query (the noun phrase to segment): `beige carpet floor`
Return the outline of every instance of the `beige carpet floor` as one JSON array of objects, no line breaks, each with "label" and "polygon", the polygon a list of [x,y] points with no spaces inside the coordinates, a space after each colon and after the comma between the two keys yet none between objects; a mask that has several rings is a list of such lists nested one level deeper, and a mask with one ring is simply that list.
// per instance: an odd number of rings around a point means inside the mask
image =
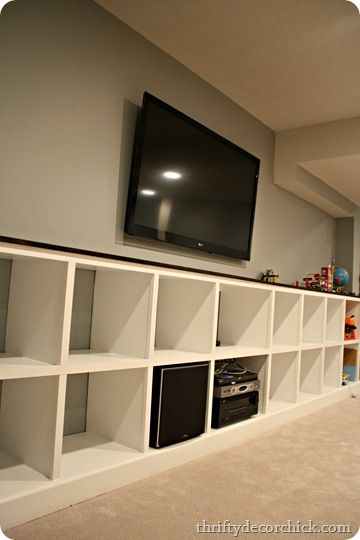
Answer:
[{"label": "beige carpet floor", "polygon": [[239,534],[238,539],[260,537],[290,539],[319,538],[339,540],[353,537],[360,526],[360,399],[349,398],[322,410],[231,448],[195,461],[49,515],[8,531],[6,535],[15,540],[184,540],[212,538],[234,538],[234,532],[210,533],[197,533],[196,524],[203,521],[214,524],[227,520],[236,525],[249,520],[254,524],[283,524],[290,520],[306,524],[311,519],[316,524],[350,524],[353,533],[299,533]]}]

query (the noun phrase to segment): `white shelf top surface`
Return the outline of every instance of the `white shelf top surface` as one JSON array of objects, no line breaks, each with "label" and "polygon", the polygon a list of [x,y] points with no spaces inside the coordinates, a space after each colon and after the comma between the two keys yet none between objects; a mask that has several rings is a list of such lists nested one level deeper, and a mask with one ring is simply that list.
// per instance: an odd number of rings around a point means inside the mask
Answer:
[{"label": "white shelf top surface", "polygon": [[359,344],[359,340],[357,339],[353,339],[355,340],[344,340],[344,346],[346,347],[348,345],[354,345]]},{"label": "white shelf top surface", "polygon": [[0,495],[0,500],[5,499],[29,492],[36,491],[41,488],[49,485],[51,481],[38,472],[34,470],[26,465],[19,462],[10,456],[0,451],[0,484],[1,488]]},{"label": "white shelf top surface", "polygon": [[325,345],[327,347],[339,346],[343,345],[344,342],[341,340],[326,340]]},{"label": "white shelf top surface", "polygon": [[92,269],[117,269],[135,272],[140,272],[153,274],[157,274],[165,278],[170,277],[186,279],[195,279],[200,281],[217,282],[226,285],[235,285],[272,291],[279,293],[301,295],[312,297],[319,297],[341,303],[345,301],[356,303],[360,303],[360,298],[356,297],[341,296],[337,296],[331,293],[323,293],[309,290],[302,288],[287,287],[282,284],[269,284],[262,282],[252,281],[248,281],[240,276],[218,276],[210,272],[205,275],[197,272],[196,269],[186,269],[160,268],[157,266],[152,266],[151,261],[147,264],[135,261],[125,261],[112,259],[110,252],[108,258],[94,255],[86,255],[53,250],[45,248],[28,246],[0,242],[0,254],[2,258],[31,258],[60,261],[66,263],[73,263],[80,267]]},{"label": "white shelf top surface", "polygon": [[271,414],[281,412],[297,405],[297,403],[299,403],[278,400],[270,399],[267,406],[267,410],[266,412],[267,414]]},{"label": "white shelf top surface", "polygon": [[100,471],[131,462],[142,457],[142,453],[134,449],[124,446],[88,432],[78,434],[70,435],[63,438],[63,453],[61,465],[61,479],[73,478],[80,477],[87,474]]},{"label": "white shelf top surface", "polygon": [[69,361],[69,373],[75,373],[116,370],[121,369],[129,369],[146,367],[150,365],[149,359],[118,355],[111,353],[98,352],[90,350],[84,350],[82,351],[70,351],[68,359]]},{"label": "white shelf top surface", "polygon": [[0,379],[9,379],[33,377],[52,375],[56,375],[60,373],[60,366],[51,364],[30,358],[15,356],[5,353],[0,353]]},{"label": "white shelf top surface", "polygon": [[324,384],[322,389],[322,393],[325,394],[329,394],[335,392],[339,389],[341,388],[341,386],[337,386],[339,387]]},{"label": "white shelf top surface", "polygon": [[269,348],[258,347],[240,346],[231,346],[223,345],[216,348],[212,356],[216,359],[222,359],[242,357],[252,356],[265,355],[269,353]]},{"label": "white shelf top surface", "polygon": [[162,350],[154,350],[154,353],[152,359],[153,364],[160,365],[164,365],[174,363],[186,363],[196,361],[211,361],[212,353],[201,353],[189,351],[175,350],[168,349]]},{"label": "white shelf top surface", "polygon": [[273,345],[271,350],[273,354],[279,354],[288,352],[292,352],[300,350],[301,346],[299,345]]},{"label": "white shelf top surface", "polygon": [[301,346],[301,347],[303,350],[312,349],[320,349],[324,347],[324,343],[322,342],[303,342]]},{"label": "white shelf top surface", "polygon": [[322,396],[322,394],[311,393],[309,392],[304,392],[300,391],[299,394],[299,398],[298,402],[301,403],[315,399],[316,399]]}]

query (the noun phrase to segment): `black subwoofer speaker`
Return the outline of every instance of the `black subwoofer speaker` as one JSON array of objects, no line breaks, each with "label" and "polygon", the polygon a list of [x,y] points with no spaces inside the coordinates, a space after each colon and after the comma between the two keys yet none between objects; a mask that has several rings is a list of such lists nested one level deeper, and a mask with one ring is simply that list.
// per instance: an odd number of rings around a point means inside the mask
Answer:
[{"label": "black subwoofer speaker", "polygon": [[181,442],[199,435],[204,432],[205,424],[208,378],[208,362],[199,364],[188,364],[154,367],[153,376],[152,401],[150,433],[150,446],[156,448],[162,447]]}]

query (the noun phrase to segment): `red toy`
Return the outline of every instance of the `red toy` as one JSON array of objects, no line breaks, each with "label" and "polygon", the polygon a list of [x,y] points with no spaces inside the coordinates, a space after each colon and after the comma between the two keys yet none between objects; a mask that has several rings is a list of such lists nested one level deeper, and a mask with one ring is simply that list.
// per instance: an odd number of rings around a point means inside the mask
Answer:
[{"label": "red toy", "polygon": [[322,267],[320,273],[311,274],[307,274],[303,280],[305,283],[305,288],[308,289],[325,292],[329,292],[333,290],[333,275],[332,266],[328,265],[327,267]]}]

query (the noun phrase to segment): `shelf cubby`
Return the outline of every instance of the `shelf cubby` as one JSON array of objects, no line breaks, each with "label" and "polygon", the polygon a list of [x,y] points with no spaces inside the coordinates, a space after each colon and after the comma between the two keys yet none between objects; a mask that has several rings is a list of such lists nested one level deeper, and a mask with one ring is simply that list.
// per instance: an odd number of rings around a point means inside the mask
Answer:
[{"label": "shelf cubby", "polygon": [[301,352],[300,375],[300,400],[305,400],[311,397],[315,394],[322,394],[324,365],[323,356],[323,349],[314,349],[312,350],[304,350]]},{"label": "shelf cubby", "polygon": [[45,484],[56,476],[55,469],[55,438],[59,377],[51,376],[1,380],[0,403],[0,498],[19,495]]},{"label": "shelf cubby", "polygon": [[218,326],[218,338],[220,345],[216,347],[215,352],[217,358],[223,355],[226,357],[247,355],[253,350],[258,349],[258,354],[263,354],[265,349],[269,348],[270,336],[271,291],[264,289],[254,288],[243,286],[237,286],[221,284],[220,288]]},{"label": "shelf cubby", "polygon": [[354,382],[359,380],[359,344],[345,344],[343,351],[343,362],[342,371],[350,375],[349,382]]},{"label": "shelf cubby", "polygon": [[322,344],[325,339],[325,308],[326,302],[324,297],[312,295],[304,295],[303,321],[302,334],[302,341],[303,345]]},{"label": "shelf cubby", "polygon": [[299,381],[299,353],[295,351],[291,352],[283,353],[277,353],[272,355],[271,362],[270,388],[269,397],[269,413],[277,409],[276,403],[280,404],[279,408],[285,408],[290,403],[294,403],[298,401]]},{"label": "shelf cubby", "polygon": [[328,391],[341,387],[342,366],[343,360],[343,348],[340,346],[334,346],[325,348],[324,359],[324,386],[323,391],[327,392]]},{"label": "shelf cubby", "polygon": [[63,448],[61,466],[61,478],[88,473],[95,470],[121,464],[139,458],[147,445],[147,438],[145,432],[147,410],[146,405],[146,397],[149,381],[149,368],[144,368],[68,375],[65,408]]},{"label": "shelf cubby", "polygon": [[[350,317],[354,317],[355,326],[357,327],[355,331],[355,336],[353,340],[351,341],[357,341],[359,337],[359,332],[360,316],[359,318],[360,312],[360,302],[356,300],[351,300],[347,299],[345,303],[345,316],[346,318]],[[344,335],[344,339],[345,347],[349,340],[345,339]]]},{"label": "shelf cubby", "polygon": [[333,298],[327,298],[326,317],[326,342],[327,344],[343,342],[344,334],[344,320],[345,316],[344,301],[343,299]]},{"label": "shelf cubby", "polygon": [[300,339],[300,331],[301,295],[297,293],[293,293],[277,291],[275,293],[274,319],[273,330],[273,345],[274,349],[278,348],[280,349],[290,347],[298,346]]},{"label": "shelf cubby", "polygon": [[215,282],[197,279],[185,279],[181,277],[166,276],[162,275],[159,281],[154,358],[164,358],[165,353],[168,364],[173,361],[172,352],[185,351],[195,353],[211,353],[213,346],[215,313]]},{"label": "shelf cubby", "polygon": [[151,306],[153,299],[153,274],[126,270],[98,267],[94,270],[78,267],[75,273],[75,277],[70,340],[70,350],[69,361],[72,371],[83,371],[88,368],[101,370],[102,365],[107,364],[109,368],[121,367],[121,359],[143,359],[149,356]]},{"label": "shelf cubby", "polygon": [[61,361],[63,329],[68,268],[68,264],[64,262],[26,257],[14,257],[0,260],[0,378],[9,378],[21,376],[44,375],[51,373],[51,366],[60,365]]}]

